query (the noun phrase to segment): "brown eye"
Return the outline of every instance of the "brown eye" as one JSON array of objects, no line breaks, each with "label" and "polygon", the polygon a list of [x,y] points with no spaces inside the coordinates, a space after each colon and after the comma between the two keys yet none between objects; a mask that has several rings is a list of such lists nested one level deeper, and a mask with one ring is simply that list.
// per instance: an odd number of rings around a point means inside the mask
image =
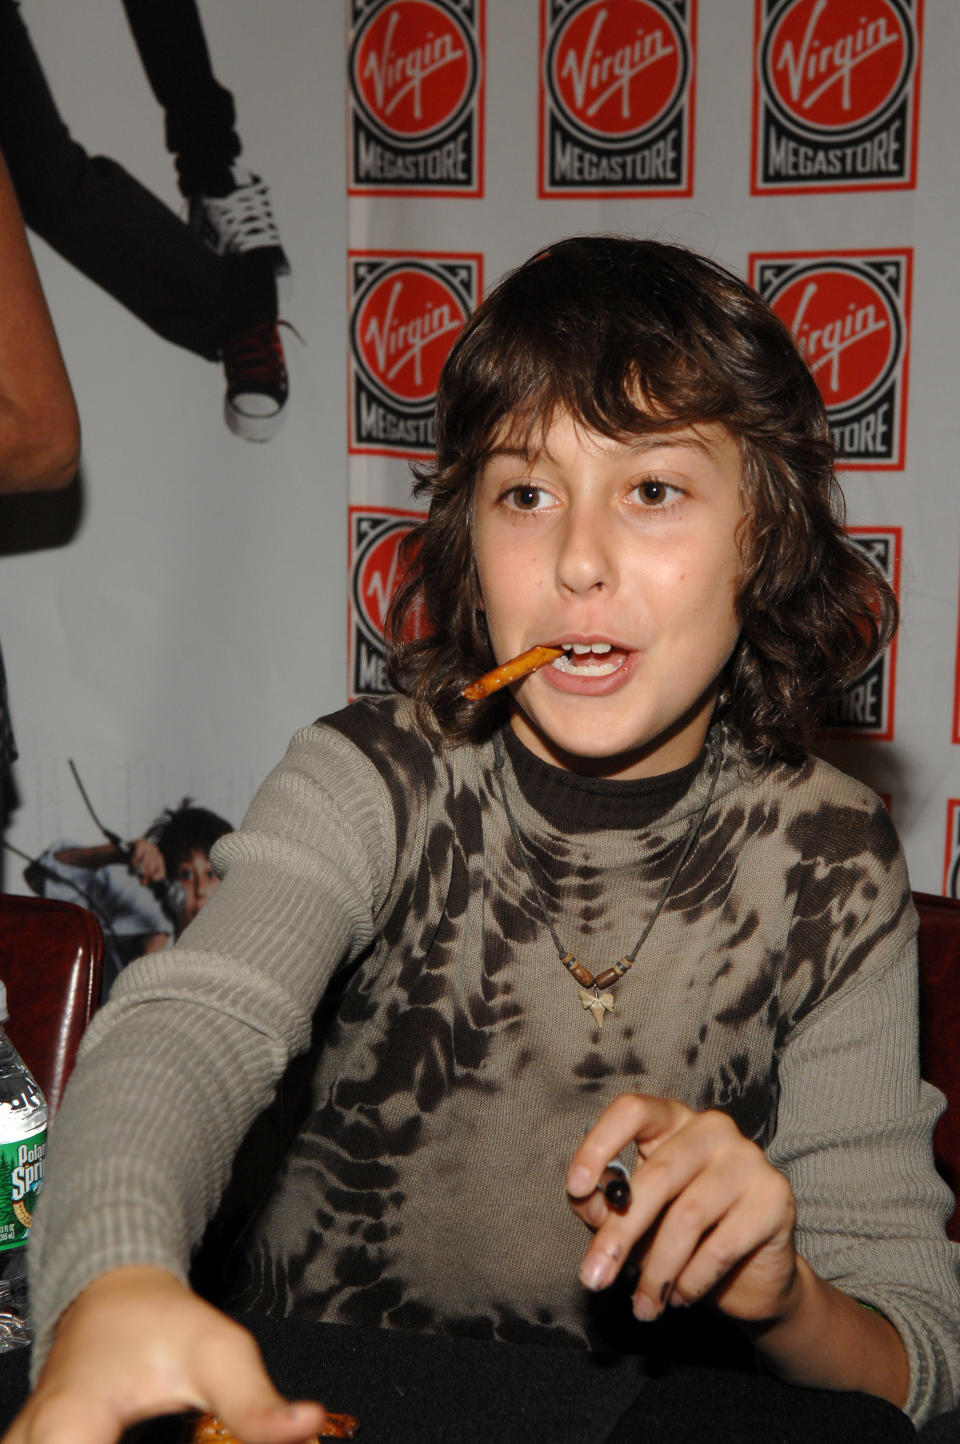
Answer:
[{"label": "brown eye", "polygon": [[635,492],[642,504],[651,509],[662,507],[679,493],[677,488],[663,481],[655,479],[650,479],[636,485]]},{"label": "brown eye", "polygon": [[542,493],[540,488],[531,484],[524,484],[514,488],[512,492],[513,502],[518,509],[531,511],[537,509]]}]

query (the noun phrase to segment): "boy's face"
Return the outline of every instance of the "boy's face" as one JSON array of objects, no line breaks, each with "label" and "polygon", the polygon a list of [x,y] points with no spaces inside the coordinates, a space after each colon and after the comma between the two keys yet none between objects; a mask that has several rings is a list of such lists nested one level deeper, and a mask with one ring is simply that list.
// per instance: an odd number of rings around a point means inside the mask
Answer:
[{"label": "boy's face", "polygon": [[175,927],[178,936],[197,915],[219,885],[220,879],[215,872],[205,851],[195,847],[180,858],[175,868],[173,880],[182,886],[184,899],[182,905],[176,910]]},{"label": "boy's face", "polygon": [[618,442],[586,430],[562,414],[549,429],[542,450],[531,457],[510,449],[509,437],[480,473],[475,490],[475,553],[491,641],[498,664],[536,644],[600,644],[594,653],[568,654],[512,686],[512,724],[520,739],[539,757],[572,770],[625,778],[659,775],[694,760],[704,742],[721,672],[738,638],[735,594],[741,567],[738,532],[743,515],[740,499],[740,454],[734,438],[720,425],[706,425]]}]

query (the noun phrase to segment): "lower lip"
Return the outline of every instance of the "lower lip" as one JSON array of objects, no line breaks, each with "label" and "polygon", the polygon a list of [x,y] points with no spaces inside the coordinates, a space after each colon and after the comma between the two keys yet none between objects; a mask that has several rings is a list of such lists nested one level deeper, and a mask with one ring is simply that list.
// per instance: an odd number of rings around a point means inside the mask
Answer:
[{"label": "lower lip", "polygon": [[631,674],[639,658],[639,652],[626,653],[624,659],[616,670],[604,676],[581,676],[574,672],[560,671],[551,664],[541,669],[538,675],[542,676],[549,685],[562,692],[588,696],[604,696],[614,692],[624,685]]}]

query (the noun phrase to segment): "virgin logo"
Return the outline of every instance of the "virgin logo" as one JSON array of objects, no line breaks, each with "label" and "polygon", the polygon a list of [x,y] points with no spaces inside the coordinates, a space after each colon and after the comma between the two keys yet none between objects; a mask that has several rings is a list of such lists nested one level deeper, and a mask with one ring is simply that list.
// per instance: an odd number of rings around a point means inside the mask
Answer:
[{"label": "virgin logo", "polygon": [[437,274],[410,265],[394,268],[381,275],[359,305],[354,326],[358,358],[373,379],[394,398],[411,403],[428,401],[435,394],[441,369],[455,337],[467,318],[461,302]]},{"label": "virgin logo", "polygon": [[870,121],[893,101],[906,78],[912,49],[907,25],[893,0],[861,0],[853,7],[848,0],[797,0],[786,7],[772,30],[764,55],[768,88],[772,97],[799,123],[829,131],[845,129]]},{"label": "virgin logo", "polygon": [[771,301],[776,312],[789,328],[814,375],[827,407],[840,408],[859,400],[885,380],[897,356],[899,329],[894,311],[877,286],[861,273],[826,265],[793,280]]},{"label": "virgin logo", "polygon": [[592,0],[580,7],[556,33],[547,62],[551,89],[564,111],[581,126],[598,135],[617,138],[637,133],[665,115],[679,94],[686,68],[683,41],[663,11],[647,0]]},{"label": "virgin logo", "polygon": [[[355,596],[363,619],[375,640],[384,636],[389,605],[406,572],[405,561],[401,556],[401,545],[412,528],[411,521],[398,521],[385,530],[375,532],[369,546],[357,560]],[[409,613],[403,640],[411,640],[424,634],[425,622],[423,608],[421,603]]]},{"label": "virgin logo", "polygon": [[445,9],[429,0],[394,0],[378,11],[356,39],[352,61],[355,95],[383,129],[407,139],[420,138],[450,121],[469,94],[475,66],[467,36]]}]

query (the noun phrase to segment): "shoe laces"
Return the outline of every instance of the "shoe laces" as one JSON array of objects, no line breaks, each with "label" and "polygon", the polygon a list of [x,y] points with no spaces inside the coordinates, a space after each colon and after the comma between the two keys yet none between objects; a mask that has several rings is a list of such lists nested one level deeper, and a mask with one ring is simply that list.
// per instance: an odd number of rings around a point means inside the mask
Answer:
[{"label": "shoe laces", "polygon": [[253,324],[236,333],[224,343],[222,358],[230,392],[246,391],[282,392],[286,391],[287,375],[283,350],[278,331],[278,323],[273,320]]},{"label": "shoe laces", "polygon": [[239,252],[255,247],[281,244],[280,234],[273,215],[268,186],[255,176],[224,197],[203,197],[202,207],[216,224],[221,250]]}]

